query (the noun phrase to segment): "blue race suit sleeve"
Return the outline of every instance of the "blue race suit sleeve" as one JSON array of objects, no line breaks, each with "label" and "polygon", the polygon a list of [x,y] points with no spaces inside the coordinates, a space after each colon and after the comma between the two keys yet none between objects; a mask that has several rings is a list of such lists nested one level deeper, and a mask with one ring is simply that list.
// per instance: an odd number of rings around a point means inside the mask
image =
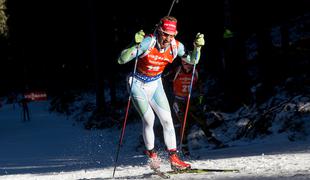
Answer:
[{"label": "blue race suit sleeve", "polygon": [[148,48],[151,42],[152,38],[153,37],[148,36],[147,37],[143,39],[143,40],[139,45],[135,45],[122,51],[120,57],[118,59],[118,63],[120,64],[124,64],[136,58],[138,52],[138,56],[139,56],[145,52]]}]

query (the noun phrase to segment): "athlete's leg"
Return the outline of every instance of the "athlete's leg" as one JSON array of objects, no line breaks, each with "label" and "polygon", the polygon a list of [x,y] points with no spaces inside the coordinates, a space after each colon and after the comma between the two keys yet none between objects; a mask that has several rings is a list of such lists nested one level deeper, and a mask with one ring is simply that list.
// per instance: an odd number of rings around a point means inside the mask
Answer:
[{"label": "athlete's leg", "polygon": [[[142,119],[143,127],[142,133],[146,149],[149,150],[154,149],[155,137],[153,128],[154,124],[155,116],[153,111],[149,103],[147,95],[147,91],[144,86],[145,86],[145,84],[139,80],[138,80],[134,78],[133,83],[133,87],[129,86],[128,90],[130,87],[132,91],[132,95],[133,103],[141,118]],[[131,83],[131,77],[130,77],[128,82]]]},{"label": "athlete's leg", "polygon": [[159,118],[162,126],[163,128],[163,132],[165,144],[168,150],[175,149],[176,149],[176,138],[174,126],[170,108],[169,103],[163,88],[161,79],[157,79],[159,80],[156,80],[157,84],[157,86],[156,90],[153,95],[151,101],[151,105],[154,110]]}]

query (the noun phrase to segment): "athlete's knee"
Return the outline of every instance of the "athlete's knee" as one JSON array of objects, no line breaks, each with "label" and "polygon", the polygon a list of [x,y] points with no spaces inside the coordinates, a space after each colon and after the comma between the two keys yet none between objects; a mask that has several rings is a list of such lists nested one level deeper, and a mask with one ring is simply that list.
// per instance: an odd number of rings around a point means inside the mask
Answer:
[{"label": "athlete's knee", "polygon": [[173,122],[172,119],[164,119],[166,120],[162,120],[161,125],[162,123],[163,128],[170,129],[174,128]]}]

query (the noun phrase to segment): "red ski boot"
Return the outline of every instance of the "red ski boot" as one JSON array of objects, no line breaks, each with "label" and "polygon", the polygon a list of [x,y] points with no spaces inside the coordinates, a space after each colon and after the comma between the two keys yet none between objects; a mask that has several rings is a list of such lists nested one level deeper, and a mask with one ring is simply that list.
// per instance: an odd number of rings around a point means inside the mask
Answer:
[{"label": "red ski boot", "polygon": [[180,160],[178,156],[176,151],[174,150],[171,151],[170,149],[169,154],[169,158],[171,165],[172,170],[177,171],[188,169],[192,168],[191,167],[191,165],[187,163],[183,162],[185,161]]},{"label": "red ski boot", "polygon": [[160,169],[160,161],[161,163],[160,159],[155,151],[153,149],[151,150],[146,150],[145,153],[148,157],[149,158],[148,162],[150,167],[152,170],[156,170]]}]

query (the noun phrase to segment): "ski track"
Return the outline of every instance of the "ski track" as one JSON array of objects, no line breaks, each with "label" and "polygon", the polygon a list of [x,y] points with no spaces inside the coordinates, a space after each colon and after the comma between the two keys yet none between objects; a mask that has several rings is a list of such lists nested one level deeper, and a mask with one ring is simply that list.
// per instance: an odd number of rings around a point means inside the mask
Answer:
[{"label": "ski track", "polygon": [[[114,166],[114,160],[120,129],[116,128],[103,130],[91,131],[82,130],[80,126],[61,116],[51,115],[47,110],[47,104],[43,103],[33,103],[31,107],[33,117],[32,121],[27,124],[21,123],[17,111],[5,106],[0,112],[0,116],[6,118],[1,118],[0,137],[1,146],[0,151],[0,180],[91,180],[114,179],[161,179],[159,176],[153,175],[147,164],[145,156],[136,150],[140,133],[141,123],[136,123],[128,124],[114,178],[112,178]],[[222,149],[211,149],[206,146],[202,146],[192,150],[193,157],[184,159],[192,164],[192,168],[226,169],[239,169],[240,173],[232,172],[212,172],[201,174],[183,174],[171,175],[171,179],[207,179],[222,180],[226,179],[237,180],[241,179],[250,180],[306,180],[310,180],[310,143],[308,139],[292,142],[275,135],[263,140],[258,140],[250,142],[233,142],[230,147]],[[166,152],[162,150],[159,154],[162,158],[162,171],[167,171],[171,169],[167,160]]]}]

